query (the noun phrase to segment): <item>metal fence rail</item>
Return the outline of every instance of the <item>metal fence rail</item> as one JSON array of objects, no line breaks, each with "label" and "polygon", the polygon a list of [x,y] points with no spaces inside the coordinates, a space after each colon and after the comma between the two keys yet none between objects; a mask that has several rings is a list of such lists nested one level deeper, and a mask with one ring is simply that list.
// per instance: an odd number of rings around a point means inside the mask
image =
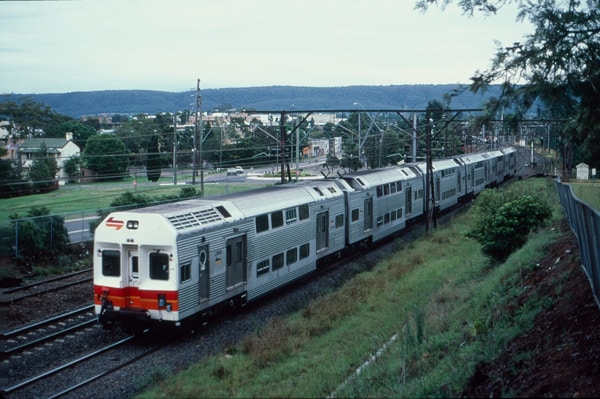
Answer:
[{"label": "metal fence rail", "polygon": [[600,302],[599,298],[600,290],[600,212],[599,212],[575,196],[571,185],[565,184],[556,179],[555,181],[561,204],[569,222],[571,228],[577,238],[582,260],[582,266],[590,282],[595,302],[600,308]]}]

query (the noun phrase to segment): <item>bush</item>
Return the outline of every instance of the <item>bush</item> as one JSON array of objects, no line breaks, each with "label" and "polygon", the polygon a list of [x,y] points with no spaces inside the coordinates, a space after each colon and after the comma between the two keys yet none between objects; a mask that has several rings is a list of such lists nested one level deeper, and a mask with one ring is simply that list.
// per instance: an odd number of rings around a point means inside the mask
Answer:
[{"label": "bush", "polygon": [[522,246],[526,241],[530,231],[542,225],[552,214],[551,207],[541,198],[537,198],[531,194],[523,194],[511,192],[492,190],[484,190],[475,201],[475,212],[476,218],[475,227],[467,233],[467,236],[476,240],[482,245],[482,252],[496,261],[505,261],[510,254]]}]

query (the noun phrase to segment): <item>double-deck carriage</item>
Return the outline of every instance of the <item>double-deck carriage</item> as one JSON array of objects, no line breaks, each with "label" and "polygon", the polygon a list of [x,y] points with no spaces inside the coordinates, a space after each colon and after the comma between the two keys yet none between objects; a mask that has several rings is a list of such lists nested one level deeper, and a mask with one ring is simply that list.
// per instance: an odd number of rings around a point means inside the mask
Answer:
[{"label": "double-deck carriage", "polygon": [[123,212],[112,213],[100,224],[95,233],[94,286],[96,312],[104,325],[119,323],[141,329],[153,321],[179,325],[191,316],[207,316],[222,306],[239,306],[314,270],[318,260],[342,250],[345,245],[344,226],[336,226],[336,220],[345,218],[343,193],[334,182],[325,180],[313,183],[278,186],[206,199],[194,199]]},{"label": "double-deck carriage", "polygon": [[346,195],[347,209],[347,226],[348,246],[353,247],[359,245],[366,246],[405,228],[407,221],[422,214],[423,179],[419,171],[415,168],[405,166],[356,172],[344,175],[342,179],[338,179],[338,183]]}]

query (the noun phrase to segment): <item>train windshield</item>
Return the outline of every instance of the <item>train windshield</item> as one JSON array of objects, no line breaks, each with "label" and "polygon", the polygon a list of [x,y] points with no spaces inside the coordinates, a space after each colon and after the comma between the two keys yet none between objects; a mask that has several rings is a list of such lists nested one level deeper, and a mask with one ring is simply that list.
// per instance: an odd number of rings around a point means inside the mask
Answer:
[{"label": "train windshield", "polygon": [[169,276],[169,259],[166,253],[153,252],[149,254],[150,277],[151,279],[160,280],[168,280]]},{"label": "train windshield", "polygon": [[102,253],[102,275],[107,276],[120,277],[120,252],[115,250],[103,250]]}]

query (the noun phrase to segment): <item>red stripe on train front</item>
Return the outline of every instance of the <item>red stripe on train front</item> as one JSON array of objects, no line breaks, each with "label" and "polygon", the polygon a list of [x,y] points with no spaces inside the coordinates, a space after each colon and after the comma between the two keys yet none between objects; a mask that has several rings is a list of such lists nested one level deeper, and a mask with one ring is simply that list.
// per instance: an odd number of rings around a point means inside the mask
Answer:
[{"label": "red stripe on train front", "polygon": [[125,287],[121,288],[111,287],[107,287],[100,285],[94,285],[94,304],[101,305],[105,291],[108,292],[105,298],[113,303],[113,307],[120,307],[137,308],[149,310],[164,310],[164,306],[159,306],[159,296],[164,295],[165,302],[171,305],[171,311],[178,311],[178,291],[148,290],[140,290],[139,287]]}]

